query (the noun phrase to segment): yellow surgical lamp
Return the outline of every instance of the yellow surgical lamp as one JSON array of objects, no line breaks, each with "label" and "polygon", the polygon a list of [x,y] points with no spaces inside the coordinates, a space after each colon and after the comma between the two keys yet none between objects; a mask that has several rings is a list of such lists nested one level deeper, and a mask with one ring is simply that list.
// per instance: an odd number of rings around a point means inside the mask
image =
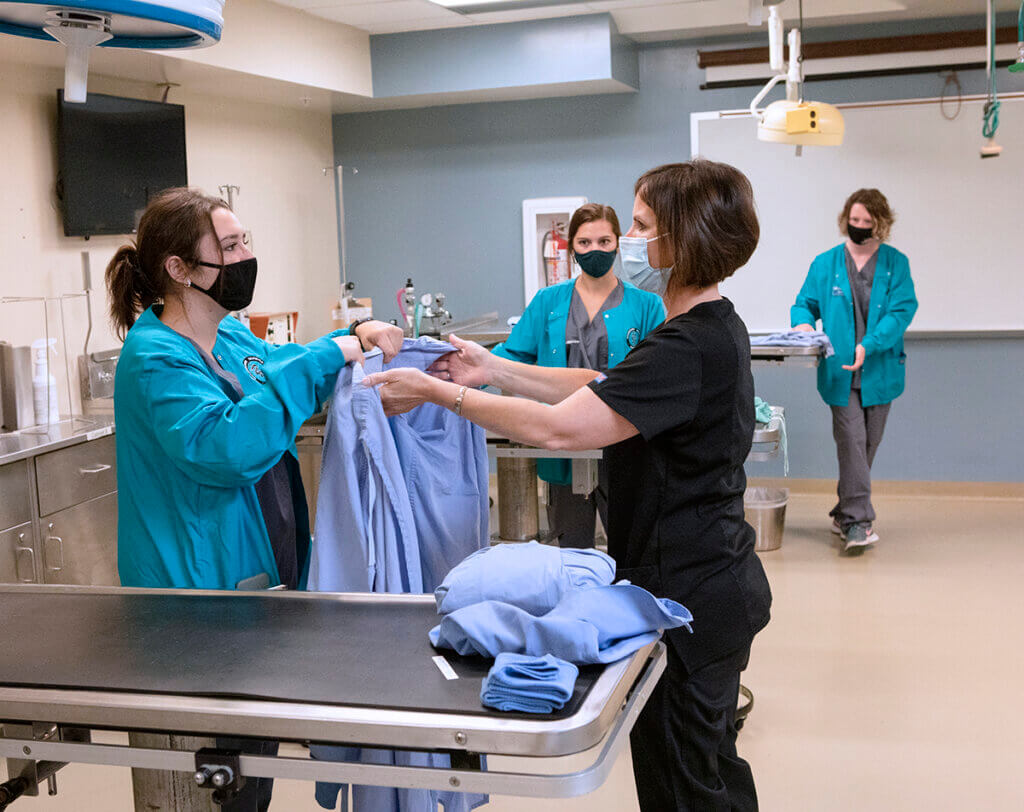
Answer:
[{"label": "yellow surgical lamp", "polygon": [[[762,141],[794,145],[798,147],[809,145],[836,146],[842,143],[845,129],[842,114],[835,106],[824,102],[804,101],[801,95],[802,71],[800,52],[800,29],[794,28],[789,33],[789,63],[787,73],[779,73],[772,77],[752,101],[750,107],[751,114],[757,122],[757,138]],[[776,6],[770,6],[768,19],[770,64],[773,70],[783,70],[782,21]],[[786,84],[786,99],[771,103],[762,111],[757,107],[777,83],[784,80]]]},{"label": "yellow surgical lamp", "polygon": [[781,100],[772,103],[761,113],[758,125],[758,139],[763,141],[805,146],[810,145],[836,146],[842,144],[844,133],[844,122],[840,111],[833,105],[822,102],[812,102]]}]

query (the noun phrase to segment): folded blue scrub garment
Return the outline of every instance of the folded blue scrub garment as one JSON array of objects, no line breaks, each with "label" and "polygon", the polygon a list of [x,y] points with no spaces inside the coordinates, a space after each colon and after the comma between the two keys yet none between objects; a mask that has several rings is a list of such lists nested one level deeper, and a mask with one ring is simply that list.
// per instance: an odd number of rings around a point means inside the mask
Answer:
[{"label": "folded blue scrub garment", "polygon": [[532,615],[543,615],[555,607],[565,595],[578,588],[610,585],[615,576],[615,561],[607,555],[594,549],[561,549],[532,541],[525,544],[503,544],[478,550],[466,558],[448,573],[443,582],[434,591],[439,613],[447,614],[483,601],[491,600],[513,605]]},{"label": "folded blue scrub garment", "polygon": [[692,615],[685,607],[670,599],[658,599],[642,588],[626,583],[572,590],[546,615],[537,617],[511,604],[490,600],[462,608],[446,616],[428,635],[434,647],[455,649],[459,654],[495,657],[501,653],[516,653],[537,656],[550,654],[576,664],[610,663],[625,657],[658,638],[662,630],[685,626],[689,629]]},{"label": "folded blue scrub garment", "polygon": [[831,340],[823,331],[802,331],[791,329],[774,333],[767,336],[759,336],[751,338],[751,346],[816,346],[822,348],[825,358],[831,357],[835,352]]},{"label": "folded blue scrub garment", "polygon": [[515,711],[531,713],[549,713],[562,708],[572,695],[579,669],[574,665],[549,654],[540,657],[503,653],[495,657],[495,663],[482,683],[481,700],[484,705],[503,711]]}]

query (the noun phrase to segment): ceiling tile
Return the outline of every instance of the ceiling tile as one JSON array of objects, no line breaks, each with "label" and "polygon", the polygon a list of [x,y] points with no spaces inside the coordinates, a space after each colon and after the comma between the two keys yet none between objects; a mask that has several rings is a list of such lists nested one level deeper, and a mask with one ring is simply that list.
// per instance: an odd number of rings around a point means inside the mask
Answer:
[{"label": "ceiling tile", "polygon": [[309,13],[331,20],[358,27],[393,22],[423,21],[423,28],[431,28],[430,21],[443,22],[462,16],[426,0],[392,0],[388,2],[368,3],[364,1],[360,3],[323,6],[308,9]]},{"label": "ceiling tile", "polygon": [[[592,0],[585,4],[587,8],[593,11],[610,11],[634,7],[640,8],[658,5],[657,0]],[[705,2],[705,0],[674,0],[674,4],[679,4],[701,2]]]},{"label": "ceiling tile", "polygon": [[570,5],[558,5],[518,10],[509,10],[497,12],[483,12],[470,15],[466,15],[473,23],[482,24],[498,23],[575,16],[582,16],[597,13],[588,9],[585,4],[574,4]]}]

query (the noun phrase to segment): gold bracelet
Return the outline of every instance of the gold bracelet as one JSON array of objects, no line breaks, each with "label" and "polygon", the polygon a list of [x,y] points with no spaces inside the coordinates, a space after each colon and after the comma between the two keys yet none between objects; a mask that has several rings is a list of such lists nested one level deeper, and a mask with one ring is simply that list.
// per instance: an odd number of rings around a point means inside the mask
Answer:
[{"label": "gold bracelet", "polygon": [[453,408],[454,414],[461,416],[464,396],[469,386],[463,385],[458,394]]}]

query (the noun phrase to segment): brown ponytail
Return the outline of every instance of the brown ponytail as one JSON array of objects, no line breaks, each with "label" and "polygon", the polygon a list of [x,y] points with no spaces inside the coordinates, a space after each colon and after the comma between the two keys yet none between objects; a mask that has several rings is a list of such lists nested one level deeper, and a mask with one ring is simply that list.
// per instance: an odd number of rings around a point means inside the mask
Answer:
[{"label": "brown ponytail", "polygon": [[215,234],[211,214],[217,208],[230,209],[225,201],[188,188],[171,188],[157,195],[148,205],[140,220],[136,243],[122,246],[110,261],[104,274],[110,303],[110,317],[119,337],[123,340],[141,312],[165,298],[171,290],[171,278],[164,267],[168,258],[177,256],[191,266],[197,262],[199,241],[207,234]]},{"label": "brown ponytail", "polygon": [[143,287],[136,245],[123,245],[116,253],[108,265],[105,274],[105,280],[107,285],[111,320],[117,330],[118,337],[123,341],[127,331],[133,324],[138,314],[154,302],[144,300],[141,288]]}]

